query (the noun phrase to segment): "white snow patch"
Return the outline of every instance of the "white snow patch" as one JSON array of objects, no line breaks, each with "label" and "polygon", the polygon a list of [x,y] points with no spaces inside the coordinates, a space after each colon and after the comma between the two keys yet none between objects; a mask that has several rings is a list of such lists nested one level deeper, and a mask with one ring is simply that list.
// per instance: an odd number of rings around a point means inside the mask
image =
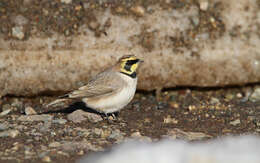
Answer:
[{"label": "white snow patch", "polygon": [[99,154],[95,154],[87,158],[87,156],[79,161],[79,163],[135,163],[229,163],[233,162],[240,163],[259,163],[260,161],[259,149],[260,143],[260,138],[255,136],[241,136],[239,137],[230,137],[222,138],[204,143],[190,143],[178,140],[165,140],[154,143],[147,143],[135,141],[131,141],[118,146],[114,147],[112,151],[107,153]]}]

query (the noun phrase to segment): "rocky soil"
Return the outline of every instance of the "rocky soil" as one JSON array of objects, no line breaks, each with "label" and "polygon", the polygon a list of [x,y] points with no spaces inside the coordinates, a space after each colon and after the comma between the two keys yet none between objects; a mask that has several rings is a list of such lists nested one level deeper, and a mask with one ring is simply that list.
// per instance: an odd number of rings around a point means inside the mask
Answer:
[{"label": "rocky soil", "polygon": [[45,108],[44,104],[51,101],[55,98],[43,96],[41,97],[29,98],[5,97],[1,99],[0,128],[0,154],[1,162],[73,162],[85,155],[94,152],[107,150],[114,145],[125,141],[129,139],[140,139],[146,141],[157,141],[164,138],[177,139],[182,139],[190,141],[201,141],[223,136],[228,135],[237,135],[252,134],[259,135],[260,129],[260,116],[259,112],[260,108],[259,103],[260,88],[256,86],[247,86],[245,87],[200,89],[196,88],[182,88],[171,90],[163,90],[159,99],[156,99],[155,93],[138,92],[132,102],[123,110],[118,114],[116,120],[110,116],[107,120],[100,115],[92,112],[81,103],[75,103],[70,105],[64,104],[54,108]]}]

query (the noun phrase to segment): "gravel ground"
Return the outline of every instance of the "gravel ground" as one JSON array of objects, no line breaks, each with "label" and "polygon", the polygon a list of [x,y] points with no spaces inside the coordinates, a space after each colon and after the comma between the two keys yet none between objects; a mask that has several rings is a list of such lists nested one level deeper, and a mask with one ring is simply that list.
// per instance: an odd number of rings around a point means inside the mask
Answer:
[{"label": "gravel ground", "polygon": [[190,88],[182,88],[171,90],[163,90],[158,103],[154,93],[138,92],[132,102],[123,110],[117,115],[117,119],[113,120],[111,115],[108,120],[104,120],[101,115],[92,112],[81,103],[67,104],[62,105],[56,108],[43,108],[44,104],[54,100],[54,97],[48,97],[44,96],[40,97],[30,98],[4,97],[0,102],[1,106],[0,121],[0,156],[1,162],[12,162],[16,161],[23,162],[48,162],[52,161],[59,162],[73,162],[86,154],[92,152],[103,151],[110,148],[111,146],[125,141],[128,139],[139,139],[147,141],[157,141],[163,138],[182,139],[190,141],[202,141],[226,135],[259,134],[260,130],[259,97],[260,89],[256,86],[249,86],[245,87],[204,89]]}]

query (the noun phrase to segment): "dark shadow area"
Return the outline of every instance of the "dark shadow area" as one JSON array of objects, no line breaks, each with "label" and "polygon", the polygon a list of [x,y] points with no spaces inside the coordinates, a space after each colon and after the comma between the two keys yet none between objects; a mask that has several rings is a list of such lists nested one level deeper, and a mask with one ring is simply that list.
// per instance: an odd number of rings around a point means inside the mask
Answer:
[{"label": "dark shadow area", "polygon": [[195,91],[205,92],[210,91],[216,91],[224,89],[236,89],[234,88],[240,89],[244,87],[253,87],[259,85],[260,85],[260,83],[249,83],[251,84],[239,85],[230,85],[222,86],[206,87],[190,86],[181,86],[169,88],[163,88],[162,91],[177,91],[184,90],[188,89],[192,91],[194,90]]},{"label": "dark shadow area", "polygon": [[103,117],[103,119],[106,119],[108,115],[109,116],[113,114],[116,116],[114,117],[118,117],[119,112],[109,113],[106,115],[103,113],[98,112],[86,106],[84,102],[78,101],[73,103],[67,107],[59,109],[47,111],[39,113],[39,114],[43,114],[60,113],[69,114],[79,109],[80,109],[86,112],[97,114]]},{"label": "dark shadow area", "polygon": [[39,114],[43,114],[58,113],[64,113],[68,114],[73,112],[79,109],[82,109],[84,111],[97,114],[102,114],[86,106],[84,102],[76,102],[74,103],[73,103],[67,107],[56,110],[55,110],[46,111]]},{"label": "dark shadow area", "polygon": [[[184,90],[188,89],[192,91],[193,90],[204,92],[211,91],[215,91],[223,89],[239,88],[238,89],[245,87],[252,87],[259,86],[260,84],[259,82],[254,82],[256,83],[250,83],[242,85],[234,85],[218,86],[207,87],[191,86],[179,86],[167,88],[162,88],[162,92],[167,91],[177,91]],[[142,90],[137,90],[137,92],[142,94],[145,95],[152,93],[154,96],[156,92],[156,88],[153,88],[155,89],[150,91]]]},{"label": "dark shadow area", "polygon": [[[255,82],[253,83],[249,83],[241,85],[235,85],[217,86],[208,87],[194,86],[185,86],[185,85],[173,87],[167,88],[163,88],[162,91],[176,91],[183,90],[187,89],[200,91],[204,92],[209,91],[216,91],[222,89],[239,88],[248,87],[252,87],[259,86],[260,84],[260,82]],[[28,96],[18,96],[10,94],[5,95],[4,97],[19,98],[36,98],[41,96],[50,97],[55,97],[63,95],[70,92],[71,91],[43,91],[34,95]],[[149,93],[155,94],[156,88],[155,88],[150,91],[139,89],[136,91],[144,95],[151,94]]]}]

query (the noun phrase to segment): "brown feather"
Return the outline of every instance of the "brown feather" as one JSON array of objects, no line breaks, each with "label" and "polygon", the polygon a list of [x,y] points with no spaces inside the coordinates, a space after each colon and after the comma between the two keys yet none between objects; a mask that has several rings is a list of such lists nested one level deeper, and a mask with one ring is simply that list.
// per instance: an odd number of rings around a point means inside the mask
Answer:
[{"label": "brown feather", "polygon": [[69,93],[65,95],[58,97],[60,98],[56,100],[45,106],[49,107],[58,103],[63,102],[69,99],[79,99],[79,100],[83,98],[93,98],[101,96],[107,95],[113,92],[117,92],[124,81],[120,78],[118,78],[116,77],[118,72],[113,71],[114,66],[113,68],[107,69],[106,71],[102,72],[90,80],[87,84],[87,85],[81,87],[76,90]]}]

